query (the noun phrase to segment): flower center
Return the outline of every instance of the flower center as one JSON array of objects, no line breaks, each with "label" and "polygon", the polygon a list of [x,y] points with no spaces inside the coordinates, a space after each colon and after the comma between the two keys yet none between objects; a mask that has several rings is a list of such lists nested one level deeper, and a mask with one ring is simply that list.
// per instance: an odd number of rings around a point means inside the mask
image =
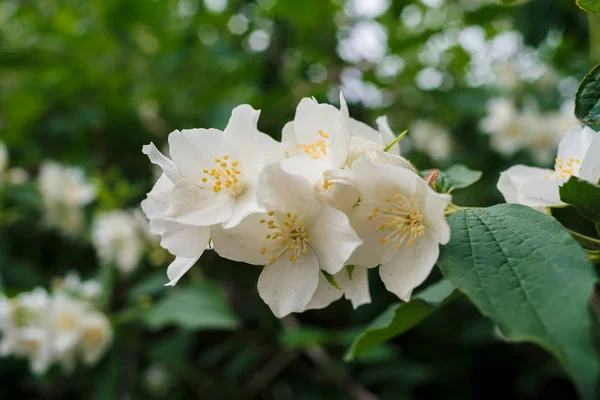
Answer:
[{"label": "flower center", "polygon": [[[269,263],[274,263],[277,259],[281,259],[289,253],[289,261],[296,261],[302,253],[307,253],[308,244],[311,240],[306,229],[306,219],[298,220],[298,213],[277,213],[270,211],[267,215],[274,218],[269,220],[261,219],[260,224],[267,224],[268,229],[272,232],[265,236],[266,239],[275,241],[279,244],[275,252],[269,259]],[[260,250],[260,254],[265,254],[267,250],[265,247]]]},{"label": "flower center", "polygon": [[395,195],[394,200],[390,198],[385,198],[386,205],[383,207],[375,207],[372,213],[368,217],[369,221],[379,216],[387,218],[385,223],[381,224],[380,231],[390,230],[388,235],[380,239],[380,244],[387,244],[394,242],[396,248],[400,248],[404,244],[411,246],[417,238],[424,235],[425,227],[422,222],[424,217],[420,212],[414,197],[409,200],[399,193]]},{"label": "flower center", "polygon": [[324,139],[329,139],[330,135],[326,133],[322,130],[318,130],[317,133],[323,138],[311,144],[297,144],[295,149],[301,149],[307,155],[312,159],[321,159],[328,155],[328,149],[332,145]]},{"label": "flower center", "polygon": [[212,189],[215,193],[219,193],[224,190],[229,191],[231,195],[236,196],[243,192],[244,186],[240,176],[241,172],[238,161],[230,161],[228,155],[225,155],[221,158],[214,158],[214,163],[217,165],[209,171],[208,169],[203,169],[203,172],[206,176],[202,178],[202,182],[206,183],[210,181],[212,185]]},{"label": "flower center", "polygon": [[571,157],[566,161],[561,157],[555,159],[556,165],[556,170],[549,170],[548,174],[543,178],[548,179],[565,179],[571,176],[578,176],[580,171],[581,165],[581,160],[578,158],[573,158]]}]

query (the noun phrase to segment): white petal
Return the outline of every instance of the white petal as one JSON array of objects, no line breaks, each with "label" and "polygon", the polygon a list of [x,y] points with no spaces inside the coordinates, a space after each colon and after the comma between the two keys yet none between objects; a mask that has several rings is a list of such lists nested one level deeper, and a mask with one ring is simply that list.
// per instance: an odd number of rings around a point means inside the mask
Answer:
[{"label": "white petal", "polygon": [[409,169],[390,164],[378,165],[365,157],[361,157],[354,163],[352,167],[359,190],[361,194],[361,198],[366,197],[379,197],[381,201],[384,198],[399,192],[408,197],[413,197],[416,187],[417,180],[422,180],[422,178],[414,172]]},{"label": "white petal", "polygon": [[342,167],[346,164],[346,162],[350,145],[351,134],[350,125],[350,119],[347,104],[343,95],[340,91],[340,109],[337,123],[331,138],[332,141],[331,158],[335,166]]},{"label": "white petal", "polygon": [[167,275],[170,281],[164,286],[174,286],[187,271],[197,262],[200,257],[189,258],[177,257],[169,266],[167,271]]},{"label": "white petal", "polygon": [[350,166],[361,156],[365,155],[371,151],[377,150],[381,150],[382,146],[376,142],[372,141],[366,139],[353,136],[350,141],[350,146],[348,156],[347,165]]},{"label": "white petal", "polygon": [[223,156],[223,133],[215,129],[190,129],[179,132],[177,130],[169,135],[170,155],[182,176],[198,184],[204,176],[203,169],[205,168],[210,169],[214,164],[214,158]]},{"label": "white petal", "polygon": [[359,193],[355,183],[352,171],[347,169],[335,169],[326,171],[321,175],[321,179],[315,183],[315,189],[322,202],[341,211],[346,212],[353,208],[359,199]]},{"label": "white petal", "polygon": [[295,155],[299,155],[300,154],[296,148],[296,146],[298,143],[296,138],[294,124],[292,120],[284,125],[282,132],[282,136],[281,143],[287,157],[291,157]]},{"label": "white petal", "polygon": [[548,207],[561,206],[565,204],[560,199],[559,190],[559,186],[566,182],[568,179],[537,179],[526,182],[521,188],[521,192],[519,198],[519,203],[532,207]]},{"label": "white petal", "polygon": [[516,165],[500,173],[500,178],[498,182],[497,187],[504,197],[507,203],[520,203],[519,199],[521,188],[526,182],[533,180],[544,179],[544,176],[548,175],[549,170],[545,169],[520,165]]},{"label": "white petal", "polygon": [[[160,167],[168,178],[174,183],[179,179],[180,175],[178,170],[174,162],[162,154],[156,147],[152,142],[148,145],[143,146],[142,151],[145,155],[146,154],[152,163]],[[180,131],[174,131],[178,133]]]},{"label": "white petal", "polygon": [[445,194],[440,194],[433,191],[424,181],[424,186],[422,186],[421,191],[424,192],[425,206],[422,212],[425,217],[424,222],[425,226],[432,229],[437,241],[442,244],[446,244],[450,239],[450,228],[445,216],[445,209],[452,200],[452,196]]},{"label": "white petal", "polygon": [[290,174],[299,175],[303,177],[311,183],[313,183],[320,179],[324,171],[328,169],[331,165],[327,162],[322,160],[314,160],[306,157],[297,156],[289,158],[280,161],[281,168],[286,172]]},{"label": "white petal", "polygon": [[569,158],[576,158],[583,159],[590,145],[596,134],[597,133],[587,126],[577,125],[571,128],[563,137],[559,144],[557,157],[567,160]]},{"label": "white petal", "polygon": [[308,180],[299,175],[287,173],[282,167],[280,162],[276,162],[265,167],[262,172],[259,185],[257,189],[258,202],[270,211],[291,212],[297,212],[301,218],[305,218],[310,221],[320,212],[321,205],[314,191],[313,186]]},{"label": "white petal", "polygon": [[352,139],[357,138],[366,141],[370,142],[378,149],[383,149],[383,141],[381,133],[362,122],[354,119],[350,117],[350,127]]},{"label": "white petal", "polygon": [[439,256],[439,246],[437,240],[430,234],[426,233],[425,235],[419,238],[410,246],[402,246],[391,260],[381,266],[379,270],[380,276],[387,290],[395,294],[404,301],[409,301],[413,290],[423,282],[429,275]]},{"label": "white petal", "polygon": [[[381,116],[376,119],[376,123],[378,127],[379,132],[382,134],[383,144],[384,147],[396,139],[396,134],[395,136],[393,132],[389,126],[387,116]],[[388,152],[389,154],[401,156],[401,150],[399,142],[392,146],[392,147]]]},{"label": "white petal", "polygon": [[235,205],[230,219],[229,219],[223,223],[223,227],[227,229],[234,227],[240,223],[251,214],[255,213],[264,212],[264,209],[258,204],[255,189],[252,187],[246,187],[243,193],[235,199]]},{"label": "white petal", "polygon": [[190,225],[207,226],[220,223],[229,219],[233,212],[235,204],[235,198],[224,192],[216,193],[209,189],[203,189],[188,180],[180,180],[176,184],[171,195],[170,202],[171,207],[168,213],[168,217],[174,221]]},{"label": "white petal", "polygon": [[317,260],[314,254],[310,250],[303,254],[295,261],[291,261],[286,257],[277,260],[273,263],[265,266],[258,280],[258,292],[263,301],[269,306],[276,317],[281,318],[293,312],[303,312],[316,291],[320,273]]},{"label": "white petal", "polygon": [[358,236],[363,242],[353,253],[345,264],[363,265],[370,267],[375,267],[380,264],[389,261],[395,254],[397,250],[393,243],[387,244],[382,244],[380,240],[388,235],[387,229],[383,231],[379,229],[381,225],[387,221],[387,217],[380,217],[370,220],[368,218],[372,213],[374,206],[371,206],[362,199],[360,205],[351,210],[348,215],[351,221],[351,225]]},{"label": "white petal", "polygon": [[346,269],[341,271],[335,275],[336,282],[343,288],[345,298],[351,301],[354,309],[355,309],[361,305],[370,303],[371,299],[369,290],[368,277],[368,270],[365,266],[355,265],[352,274],[352,278],[351,280]]},{"label": "white petal", "polygon": [[157,220],[163,218],[169,208],[170,196],[172,190],[174,186],[166,174],[162,174],[152,189],[147,195],[147,198],[141,202],[141,206],[142,210],[150,222],[150,234],[160,234],[162,232],[158,225]]},{"label": "white petal", "polygon": [[260,110],[255,110],[250,105],[244,104],[233,109],[231,116],[223,133],[225,139],[232,142],[239,142],[247,146],[253,147],[256,145],[252,141],[254,140],[255,136],[253,131],[256,130],[257,125],[260,114]]},{"label": "white petal", "polygon": [[405,168],[411,171],[416,172],[415,167],[406,159],[404,157],[379,150],[371,150],[364,155],[375,163],[379,165],[394,165],[403,168]]},{"label": "white petal", "polygon": [[210,238],[210,228],[206,227],[199,227],[181,224],[174,222],[166,221],[165,233],[162,235],[161,246],[169,251],[170,253],[179,257],[193,258],[201,255],[207,246]]},{"label": "white petal", "polygon": [[234,109],[223,135],[227,143],[227,154],[240,162],[241,169],[245,179],[250,181],[254,185],[258,179],[258,174],[264,165],[282,158],[284,154],[280,143],[257,129],[257,122],[261,111],[253,109],[250,105],[240,105]]},{"label": "white petal", "polygon": [[309,228],[309,236],[312,240],[310,246],[318,259],[320,268],[332,274],[336,273],[342,269],[345,263],[355,250],[362,242],[352,228],[346,215],[340,211],[328,206],[324,206],[314,225]]},{"label": "white petal", "polygon": [[[329,283],[323,273],[319,271],[319,279],[317,288],[312,297],[305,310],[317,309],[321,309],[326,307],[343,296],[344,291],[336,288]],[[344,270],[342,273],[346,273],[347,274]]]},{"label": "white petal", "polygon": [[597,183],[600,179],[600,133],[597,133],[589,147],[583,159],[579,176],[580,178],[588,181],[593,183]]},{"label": "white petal", "polygon": [[[214,249],[221,257],[250,264],[259,265],[263,265],[267,263],[275,251],[278,245],[274,240],[269,240],[264,237],[271,232],[268,229],[266,223],[260,223],[260,220],[270,218],[265,214],[252,214],[242,221],[241,223],[230,229],[225,229],[218,226],[211,227],[213,245]],[[261,252],[264,247],[265,251]]]}]

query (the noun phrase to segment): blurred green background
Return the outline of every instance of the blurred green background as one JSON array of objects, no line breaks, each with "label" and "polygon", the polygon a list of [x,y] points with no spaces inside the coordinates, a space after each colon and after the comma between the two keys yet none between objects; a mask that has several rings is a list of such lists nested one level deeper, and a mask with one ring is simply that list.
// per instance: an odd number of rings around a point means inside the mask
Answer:
[{"label": "blurred green background", "polygon": [[[0,195],[0,269],[2,290],[9,295],[48,283],[72,269],[84,277],[98,277],[112,289],[107,313],[115,319],[115,339],[109,352],[98,365],[66,374],[57,366],[42,377],[32,376],[24,359],[0,358],[0,398],[49,399],[195,399],[327,399],[370,398],[363,390],[385,399],[573,399],[575,390],[560,367],[545,351],[528,344],[506,344],[493,325],[463,299],[452,303],[409,332],[349,363],[342,357],[357,333],[396,299],[375,279],[370,279],[373,302],[354,311],[349,302],[340,301],[324,310],[306,312],[282,323],[274,317],[256,294],[256,281],[261,269],[227,261],[208,251],[175,288],[163,288],[169,257],[149,244],[142,262],[133,274],[123,277],[98,261],[88,233],[72,239],[41,226],[42,209],[34,178],[44,159],[82,167],[100,189],[97,200],[86,208],[87,226],[100,210],[136,208],[158,176],[140,148],[151,141],[162,149],[171,130],[201,127],[224,128],[233,107],[244,102],[262,110],[259,129],[278,139],[301,98],[314,95],[319,101],[337,104],[340,89],[349,101],[351,116],[373,126],[376,117],[386,114],[395,133],[410,129],[402,149],[420,169],[442,168],[459,162],[484,173],[478,184],[455,194],[455,204],[490,205],[503,201],[495,186],[499,172],[517,163],[550,166],[558,138],[549,128],[514,151],[503,151],[486,131],[489,99],[505,99],[519,112],[528,112],[530,126],[538,127],[552,115],[573,119],[569,106],[579,81],[593,64],[589,51],[588,15],[566,0],[523,0],[509,6],[486,0],[431,0],[409,1],[375,0],[205,0],[127,1],[107,0],[1,0],[0,5],[0,139],[8,147],[10,167],[24,168],[32,179],[18,185],[5,186]],[[440,278],[437,269],[429,280]],[[522,127],[525,136],[534,134]]]}]

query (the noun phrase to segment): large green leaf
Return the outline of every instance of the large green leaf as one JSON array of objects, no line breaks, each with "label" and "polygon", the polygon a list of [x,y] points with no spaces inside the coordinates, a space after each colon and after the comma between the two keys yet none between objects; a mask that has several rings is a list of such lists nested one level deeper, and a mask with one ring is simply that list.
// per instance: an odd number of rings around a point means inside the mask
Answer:
[{"label": "large green leaf", "polygon": [[593,399],[599,371],[599,360],[593,346],[591,331],[592,322],[588,304],[596,277],[593,267],[586,259],[586,254],[554,218],[524,206],[512,204],[503,204],[484,209],[471,209],[459,211],[449,217],[452,233],[451,241],[444,247],[438,263],[445,277],[469,297],[482,314],[491,318],[509,340],[532,342],[550,351],[563,365],[566,371],[574,380],[583,399]]},{"label": "large green leaf", "polygon": [[412,298],[410,302],[404,303],[396,303],[389,306],[387,310],[380,315],[363,331],[356,338],[345,356],[345,360],[351,360],[357,356],[388,340],[405,332],[417,325],[426,318],[438,308],[453,299],[456,293],[453,285],[446,280],[442,280],[419,293]]},{"label": "large green leaf", "polygon": [[565,183],[559,189],[561,200],[568,204],[574,205],[575,207],[581,215],[590,220],[596,222],[600,221],[600,186],[591,183],[573,176]]},{"label": "large green leaf", "polygon": [[160,328],[170,325],[175,325],[187,329],[235,329],[238,325],[238,321],[228,305],[225,294],[221,287],[213,283],[205,282],[184,289],[174,288],[148,311],[144,318],[145,322],[152,328]]},{"label": "large green leaf", "polygon": [[581,8],[586,11],[596,14],[600,15],[600,0],[576,0],[576,4]]},{"label": "large green leaf", "polygon": [[600,82],[597,81],[600,79],[600,65],[597,65],[586,75],[580,84],[575,97],[575,116],[582,122],[588,124],[596,124],[600,123]]}]

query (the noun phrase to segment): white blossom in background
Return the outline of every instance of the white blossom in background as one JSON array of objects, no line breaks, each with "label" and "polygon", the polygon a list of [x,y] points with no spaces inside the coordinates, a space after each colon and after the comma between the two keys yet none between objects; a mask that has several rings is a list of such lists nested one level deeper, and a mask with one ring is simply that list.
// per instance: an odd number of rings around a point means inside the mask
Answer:
[{"label": "white blossom in background", "polygon": [[136,220],[130,211],[119,210],[103,212],[96,215],[92,224],[91,239],[100,260],[103,264],[112,263],[122,272],[126,274],[133,272],[139,264],[144,251],[143,241]]},{"label": "white blossom in background", "polygon": [[54,363],[60,364],[68,372],[72,371],[79,359],[85,363],[92,365],[99,361],[106,351],[112,340],[112,330],[107,317],[96,309],[95,304],[82,297],[79,297],[75,291],[85,292],[86,283],[82,283],[74,274],[60,281],[56,289],[49,293],[40,287],[12,298],[0,295],[0,357],[14,356],[28,359],[33,373],[42,375]]},{"label": "white blossom in background", "polygon": [[3,181],[13,185],[19,185],[25,183],[29,179],[29,175],[25,169],[18,167],[8,168],[9,162],[9,154],[6,146],[0,139],[0,185]]},{"label": "white blossom in background", "polygon": [[173,377],[168,368],[161,364],[154,363],[149,366],[144,372],[143,377],[143,383],[146,390],[152,394],[159,396],[166,394],[173,381]]},{"label": "white blossom in background", "polygon": [[439,162],[447,160],[453,154],[453,142],[449,130],[443,126],[433,121],[425,120],[417,120],[409,126],[409,135],[415,148],[429,155],[433,161]]},{"label": "white blossom in background", "polygon": [[6,170],[7,169],[8,163],[8,152],[5,145],[1,140],[0,143],[0,181]]},{"label": "white blossom in background", "polygon": [[504,197],[507,203],[517,203],[540,209],[565,205],[559,197],[559,186],[566,182],[572,175],[596,184],[600,178],[600,135],[588,127],[577,125],[572,128],[564,135],[558,147],[558,152],[553,170],[521,165],[516,165],[501,173],[497,187]]},{"label": "white blossom in background", "polygon": [[94,185],[86,181],[83,169],[72,167],[66,167],[54,161],[46,161],[41,165],[37,181],[38,188],[41,194],[44,210],[44,222],[49,227],[55,228],[69,236],[75,236],[82,232],[84,220],[83,208],[95,199],[97,191]]},{"label": "white blossom in background", "polygon": [[356,250],[348,261],[349,264],[373,267],[380,265],[379,274],[387,289],[404,301],[408,301],[413,290],[426,279],[438,258],[440,244],[446,244],[450,237],[450,229],[445,217],[445,210],[451,199],[450,195],[436,193],[416,172],[394,165],[378,165],[364,157],[354,163],[352,168],[360,195],[360,204],[348,213],[352,226],[363,242]]},{"label": "white blossom in background", "polygon": [[548,165],[552,160],[556,147],[561,139],[564,132],[578,122],[573,115],[573,108],[572,104],[566,104],[558,111],[547,113],[541,113],[532,99],[527,99],[521,110],[517,109],[513,101],[507,98],[496,98],[488,101],[488,114],[480,123],[480,129],[491,136],[491,146],[502,155],[511,156],[521,150],[529,151],[537,165]]}]

